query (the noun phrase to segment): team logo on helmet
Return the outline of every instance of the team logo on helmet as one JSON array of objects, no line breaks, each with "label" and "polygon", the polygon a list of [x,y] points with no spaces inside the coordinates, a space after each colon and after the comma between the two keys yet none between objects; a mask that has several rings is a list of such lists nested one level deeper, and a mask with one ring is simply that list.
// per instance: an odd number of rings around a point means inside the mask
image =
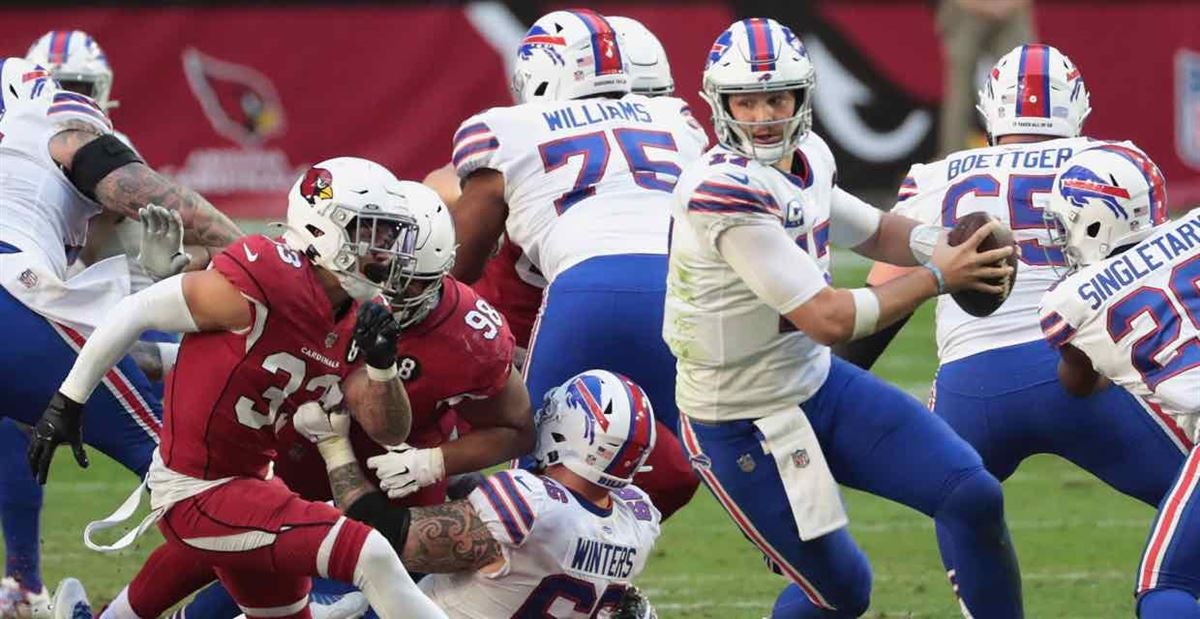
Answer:
[{"label": "team logo on helmet", "polygon": [[1131,197],[1128,190],[1111,183],[1107,182],[1091,170],[1083,166],[1077,165],[1070,168],[1062,174],[1060,185],[1060,194],[1071,204],[1078,207],[1085,207],[1089,199],[1099,200],[1117,217],[1124,219],[1129,219],[1129,214],[1117,199],[1127,199]]},{"label": "team logo on helmet", "polygon": [[313,167],[308,170],[300,184],[299,190],[301,194],[310,205],[315,205],[317,200],[329,200],[333,198],[332,185],[332,176],[329,170],[323,168]]},{"label": "team logo on helmet", "polygon": [[610,423],[606,413],[610,412],[601,407],[599,394],[603,391],[598,377],[585,375],[576,379],[567,387],[566,400],[568,405],[584,412],[587,425],[585,432],[585,438],[592,444],[595,437],[595,426],[599,425],[602,430],[607,431]]},{"label": "team logo on helmet", "polygon": [[518,49],[518,54],[520,58],[527,60],[532,57],[535,50],[543,50],[553,59],[556,64],[565,65],[565,61],[557,48],[566,46],[566,42],[564,37],[551,34],[535,23],[525,35]]},{"label": "team logo on helmet", "polygon": [[727,51],[730,45],[732,37],[732,30],[725,30],[714,42],[708,55],[708,59],[706,65],[706,69],[721,59]]}]

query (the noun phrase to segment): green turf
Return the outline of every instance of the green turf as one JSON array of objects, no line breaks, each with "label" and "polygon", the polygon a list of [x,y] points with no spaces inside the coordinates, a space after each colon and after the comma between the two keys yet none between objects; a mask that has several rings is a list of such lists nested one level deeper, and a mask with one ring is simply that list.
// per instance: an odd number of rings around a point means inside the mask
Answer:
[{"label": "green turf", "polygon": [[[1036,457],[1026,462],[1005,485],[1008,520],[1021,561],[1027,617],[1129,617],[1133,609],[1131,593],[1133,574],[1153,511],[1104,487],[1089,476],[1052,457]],[[785,581],[767,571],[757,553],[703,489],[694,502],[668,522],[641,584],[648,590],[663,618],[752,618],[764,616]],[[159,537],[153,531],[133,549],[114,556],[88,551],[80,541],[85,522],[104,516],[122,501],[135,482],[134,478],[94,452],[92,469],[79,471],[64,451],[56,461],[48,491],[43,533],[45,576],[49,583],[69,574],[82,578],[97,602],[109,599],[127,582]],[[852,523],[851,530],[871,559],[875,576],[872,617],[960,617],[939,563],[931,521],[909,509],[849,490],[846,495]],[[881,375],[918,395],[927,389],[936,361],[928,306],[906,328],[877,367]],[[860,282],[865,274],[864,263],[838,256],[839,283]]]}]

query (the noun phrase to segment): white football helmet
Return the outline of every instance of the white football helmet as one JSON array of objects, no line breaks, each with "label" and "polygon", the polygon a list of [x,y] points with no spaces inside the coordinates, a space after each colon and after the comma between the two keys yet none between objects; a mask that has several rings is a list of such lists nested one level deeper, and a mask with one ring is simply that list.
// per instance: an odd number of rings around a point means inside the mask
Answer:
[{"label": "white football helmet", "polygon": [[612,93],[623,94],[630,92],[631,87],[626,60],[619,45],[616,31],[604,17],[590,10],[553,11],[538,19],[527,32],[518,49],[511,86],[514,98],[519,104],[539,100],[567,100]]},{"label": "white football helmet", "polygon": [[540,467],[561,464],[569,470],[595,484],[612,489],[619,489],[631,483],[633,477],[643,466],[655,443],[656,433],[653,411],[649,399],[640,387],[624,376],[603,370],[589,370],[573,377],[547,394],[543,406],[536,415],[539,435],[534,457]]},{"label": "white football helmet", "polygon": [[1052,46],[1041,44],[1029,44],[1016,47],[998,60],[978,94],[979,101],[977,108],[984,120],[989,139],[993,144],[999,136],[1017,134],[1043,135],[1057,137],[1075,137],[1080,135],[1085,120],[1090,113],[1089,94],[1079,71],[1068,57]]},{"label": "white football helmet", "polygon": [[1062,164],[1055,179],[1045,212],[1052,243],[1061,248],[1071,269],[1081,268],[1105,259],[1116,249],[1136,243],[1150,235],[1154,227],[1167,221],[1167,202],[1164,176],[1152,160],[1140,150],[1119,144],[1106,144],[1077,153]]},{"label": "white football helmet", "polygon": [[78,30],[53,30],[40,37],[28,50],[26,58],[47,68],[62,89],[91,97],[105,110],[117,107],[118,102],[109,100],[113,81],[113,73],[104,53],[96,41],[88,33]]},{"label": "white football helmet", "polygon": [[[21,108],[22,103],[41,98],[52,99],[58,90],[48,70],[43,67],[25,59],[12,57],[14,58],[0,58],[0,119],[2,119],[6,111],[15,111]],[[44,115],[44,108],[40,113]]]},{"label": "white football helmet", "polygon": [[[815,70],[801,41],[789,28],[767,18],[752,18],[735,22],[718,37],[710,50],[704,74],[701,95],[712,108],[714,127],[719,144],[770,165],[792,152],[812,128],[812,94],[815,83]],[[794,115],[784,120],[761,123],[738,121],[731,116],[727,96],[733,94],[794,90],[797,104]],[[755,126],[772,125],[785,122],[783,137],[778,143],[768,145],[756,144],[752,134]]]},{"label": "white football helmet", "polygon": [[456,251],[456,236],[452,218],[448,209],[434,190],[422,184],[409,181],[400,181],[404,192],[404,206],[415,221],[418,230],[414,248],[414,263],[408,288],[392,299],[392,307],[401,326],[406,328],[423,320],[438,304],[443,280],[454,264]]},{"label": "white football helmet", "polygon": [[384,167],[368,160],[352,157],[339,157],[315,164],[300,177],[289,192],[287,218],[283,239],[289,247],[307,256],[317,265],[335,273],[349,295],[362,302],[380,294],[391,300],[408,286],[415,263],[414,249],[419,235],[416,221],[406,207],[408,194],[415,183],[403,183]]},{"label": "white football helmet", "polygon": [[609,16],[608,21],[617,32],[621,50],[627,58],[630,76],[632,80],[631,89],[633,93],[649,96],[669,96],[674,94],[675,86],[666,52],[658,38],[642,23],[632,18],[616,16]]}]

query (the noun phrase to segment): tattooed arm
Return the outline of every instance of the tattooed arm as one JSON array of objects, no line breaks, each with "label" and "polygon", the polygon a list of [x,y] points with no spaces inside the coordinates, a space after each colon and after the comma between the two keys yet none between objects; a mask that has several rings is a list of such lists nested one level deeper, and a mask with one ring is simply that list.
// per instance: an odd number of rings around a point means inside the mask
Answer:
[{"label": "tattooed arm", "polygon": [[[214,248],[223,248],[243,234],[234,223],[197,193],[162,176],[144,164],[135,162],[124,165],[112,171],[96,185],[95,194],[97,200],[104,208],[134,219],[138,219],[138,210],[151,203],[179,212],[185,227],[185,243]],[[68,171],[76,154],[81,147],[101,136],[94,127],[83,121],[66,121],[62,130],[50,139],[49,150],[53,160]]]},{"label": "tattooed arm", "polygon": [[407,568],[416,572],[439,573],[481,569],[504,560],[499,542],[495,539],[468,500],[464,499],[433,506],[411,508],[411,523],[401,558]]},{"label": "tattooed arm", "polygon": [[[410,522],[403,548],[395,548],[407,568],[416,572],[439,573],[481,569],[503,561],[500,544],[493,537],[467,499],[432,506],[410,508]],[[348,512],[353,504],[365,496],[378,491],[365,477],[357,461],[352,459],[346,463],[329,468],[328,473],[336,506]],[[325,442],[318,445],[327,462],[338,457],[330,452]]]}]

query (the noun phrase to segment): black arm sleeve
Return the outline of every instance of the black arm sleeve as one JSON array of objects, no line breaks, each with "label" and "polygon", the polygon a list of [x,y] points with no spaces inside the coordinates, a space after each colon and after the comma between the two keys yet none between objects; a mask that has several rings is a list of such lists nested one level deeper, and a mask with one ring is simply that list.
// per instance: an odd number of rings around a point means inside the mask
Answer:
[{"label": "black arm sleeve", "polygon": [[389,542],[399,555],[403,552],[411,520],[410,508],[393,506],[382,492],[376,491],[361,497],[345,510],[345,515],[349,518],[359,521],[370,526],[380,532]]},{"label": "black arm sleeve", "polygon": [[838,344],[833,347],[834,354],[851,363],[865,370],[870,370],[873,365],[883,353],[892,340],[913,315],[910,313],[891,325],[869,336],[853,341]]}]

